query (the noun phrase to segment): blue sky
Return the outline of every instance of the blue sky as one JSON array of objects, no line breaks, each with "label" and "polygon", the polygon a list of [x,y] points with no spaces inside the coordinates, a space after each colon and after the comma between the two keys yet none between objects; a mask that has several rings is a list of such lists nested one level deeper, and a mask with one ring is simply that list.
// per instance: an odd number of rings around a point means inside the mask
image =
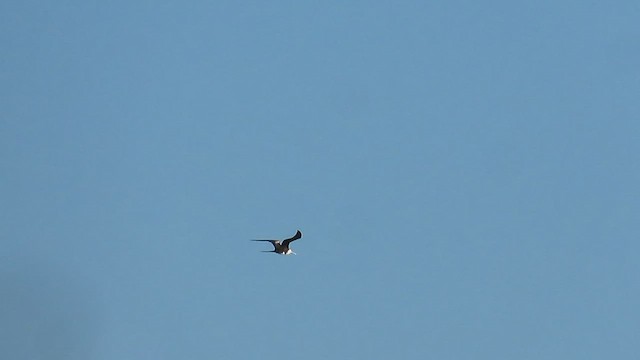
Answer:
[{"label": "blue sky", "polygon": [[[639,224],[640,218],[640,7],[637,2],[513,1],[291,1],[87,2],[4,1],[0,6],[0,199],[0,294],[0,356],[9,359],[313,359],[633,359],[640,341]],[[305,237],[293,244],[297,257],[260,253],[270,247],[248,239],[290,237],[299,228]]]}]

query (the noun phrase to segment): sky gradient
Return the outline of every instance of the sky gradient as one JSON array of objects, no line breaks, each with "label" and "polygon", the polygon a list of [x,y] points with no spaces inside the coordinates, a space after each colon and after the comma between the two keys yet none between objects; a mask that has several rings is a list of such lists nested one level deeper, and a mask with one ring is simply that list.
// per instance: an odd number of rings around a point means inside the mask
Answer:
[{"label": "sky gradient", "polygon": [[[8,1],[0,3],[0,276],[0,357],[4,359],[130,360],[136,359],[457,359],[636,359],[640,340],[640,262],[640,190],[640,5],[635,1],[514,1],[246,1],[111,1]],[[254,238],[286,238],[300,229],[305,237],[292,245],[298,256],[263,254],[270,244],[247,241]]]}]

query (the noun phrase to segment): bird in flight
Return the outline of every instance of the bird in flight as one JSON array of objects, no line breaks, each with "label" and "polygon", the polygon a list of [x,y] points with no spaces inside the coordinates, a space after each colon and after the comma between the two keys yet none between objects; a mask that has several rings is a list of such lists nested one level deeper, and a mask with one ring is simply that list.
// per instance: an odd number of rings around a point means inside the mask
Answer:
[{"label": "bird in flight", "polygon": [[302,234],[300,230],[297,230],[295,235],[293,237],[279,241],[281,240],[259,239],[254,239],[251,241],[261,241],[270,242],[274,246],[274,250],[268,251],[261,251],[264,252],[272,252],[283,255],[297,254],[291,250],[289,246],[290,243],[301,238],[302,238]]}]

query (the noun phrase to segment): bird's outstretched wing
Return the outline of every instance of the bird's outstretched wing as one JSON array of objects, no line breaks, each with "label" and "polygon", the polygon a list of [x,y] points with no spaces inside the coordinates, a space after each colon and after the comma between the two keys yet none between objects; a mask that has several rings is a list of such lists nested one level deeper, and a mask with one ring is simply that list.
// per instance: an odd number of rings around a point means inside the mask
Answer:
[{"label": "bird's outstretched wing", "polygon": [[289,246],[290,243],[301,238],[302,238],[302,234],[300,230],[297,230],[296,234],[293,237],[283,240],[283,245],[285,246]]},{"label": "bird's outstretched wing", "polygon": [[279,240],[265,239],[252,239],[249,241],[255,241],[270,242],[272,243],[279,242]]},{"label": "bird's outstretched wing", "polygon": [[260,239],[253,239],[250,241],[257,241],[266,242],[270,242],[274,247],[274,249],[278,247],[276,246],[280,244],[279,240]]}]

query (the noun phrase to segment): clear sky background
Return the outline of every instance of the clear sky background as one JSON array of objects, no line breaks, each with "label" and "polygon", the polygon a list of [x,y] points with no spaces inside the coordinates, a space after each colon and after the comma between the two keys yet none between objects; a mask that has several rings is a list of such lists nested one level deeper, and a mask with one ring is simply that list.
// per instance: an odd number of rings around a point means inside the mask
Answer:
[{"label": "clear sky background", "polygon": [[[61,1],[9,1],[0,3],[0,357],[4,359],[130,360],[156,359],[637,359],[640,340],[640,189],[640,4],[636,1]],[[297,257],[260,253],[271,245],[248,239],[290,237],[299,228],[305,237],[293,244]]]}]

